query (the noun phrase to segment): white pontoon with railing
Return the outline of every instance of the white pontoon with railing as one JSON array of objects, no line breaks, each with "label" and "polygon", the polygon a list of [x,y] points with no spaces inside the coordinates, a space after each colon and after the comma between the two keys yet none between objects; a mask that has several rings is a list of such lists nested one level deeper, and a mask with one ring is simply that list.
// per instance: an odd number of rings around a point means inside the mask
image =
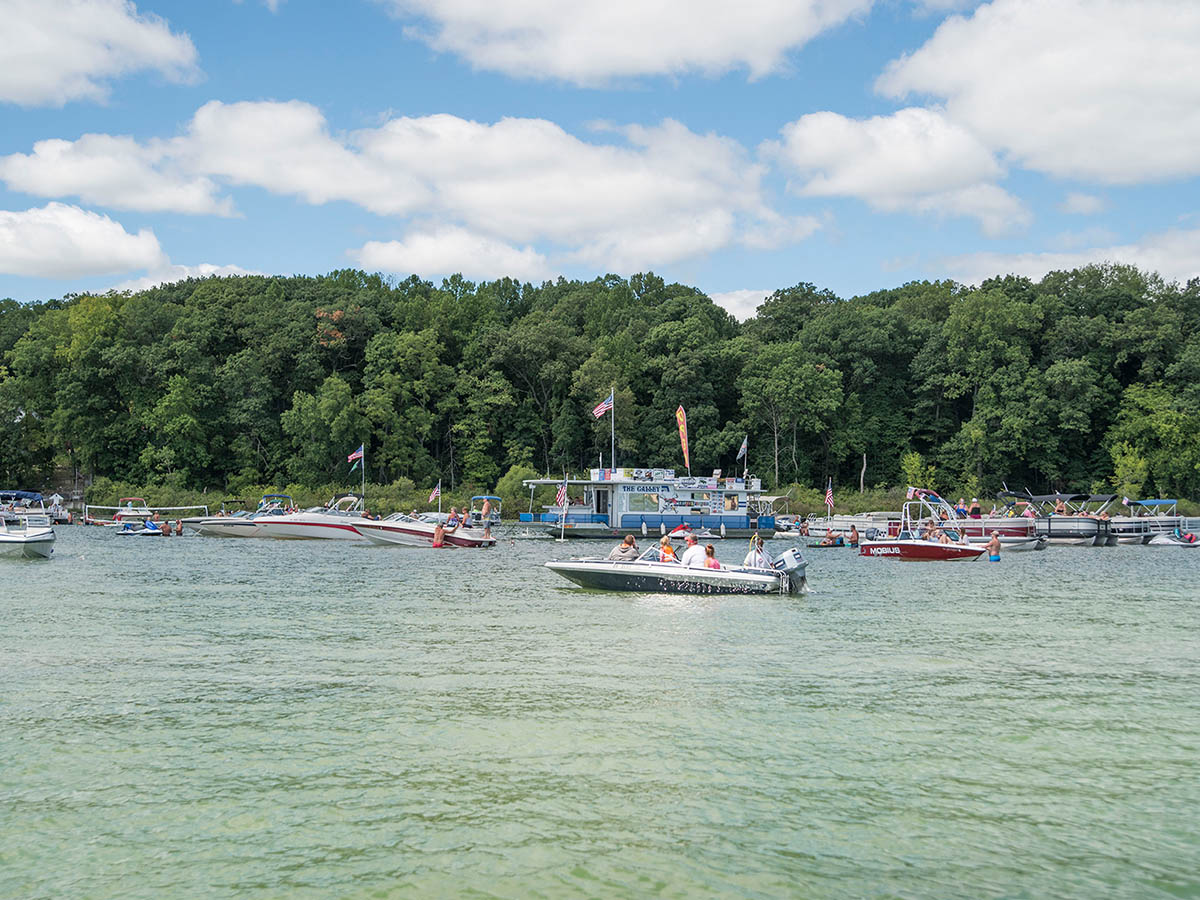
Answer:
[{"label": "white pontoon with railing", "polygon": [[208,515],[208,506],[201,504],[189,506],[149,506],[142,497],[124,497],[119,500],[117,506],[107,506],[91,504],[84,504],[84,523],[119,528],[128,522],[139,523],[158,518],[170,518],[169,513],[180,513],[190,511],[203,510],[204,515]]}]

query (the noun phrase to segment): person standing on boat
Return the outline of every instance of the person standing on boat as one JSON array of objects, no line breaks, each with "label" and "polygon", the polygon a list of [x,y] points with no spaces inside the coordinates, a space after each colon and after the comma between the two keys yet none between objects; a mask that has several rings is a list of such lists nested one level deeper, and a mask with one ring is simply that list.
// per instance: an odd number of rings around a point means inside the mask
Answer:
[{"label": "person standing on boat", "polygon": [[610,552],[607,559],[618,561],[633,561],[638,559],[640,554],[636,544],[636,538],[631,534],[625,536],[624,540]]},{"label": "person standing on boat", "polygon": [[1001,542],[998,531],[993,531],[986,545],[986,548],[989,555],[989,561],[995,562],[1000,560],[1000,556]]},{"label": "person standing on boat", "polygon": [[855,525],[852,523],[849,535],[849,543],[850,547],[855,548],[859,547],[860,536]]},{"label": "person standing on boat", "polygon": [[689,533],[685,539],[687,546],[680,561],[684,566],[691,567],[705,567],[705,553],[704,548],[700,547],[694,534]]},{"label": "person standing on boat", "polygon": [[484,528],[484,538],[490,538],[490,524],[491,506],[490,499],[485,496],[481,509],[481,517]]},{"label": "person standing on boat", "polygon": [[756,535],[752,542],[752,546],[745,558],[743,562],[743,566],[753,568],[772,568],[772,561],[769,555],[765,551],[762,537]]}]

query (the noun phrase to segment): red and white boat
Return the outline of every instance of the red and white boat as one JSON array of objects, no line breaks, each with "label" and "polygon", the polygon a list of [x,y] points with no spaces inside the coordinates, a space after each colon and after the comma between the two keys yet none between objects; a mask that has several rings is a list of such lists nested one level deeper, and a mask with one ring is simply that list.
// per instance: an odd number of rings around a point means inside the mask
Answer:
[{"label": "red and white boat", "polygon": [[933,492],[920,490],[913,493],[913,498],[904,504],[896,533],[859,541],[860,556],[917,561],[976,560],[987,551],[985,545],[969,543],[966,533],[954,527],[953,509]]},{"label": "red and white boat", "polygon": [[[359,533],[374,543],[432,547],[436,523],[424,521],[402,513],[397,513],[382,520],[360,520],[355,526]],[[495,546],[496,540],[492,535],[485,535],[485,528],[472,526],[458,526],[453,531],[444,531],[443,542],[445,546],[478,548]]]},{"label": "red and white boat", "polygon": [[290,514],[265,517],[255,520],[255,537],[286,539],[329,539],[363,541],[365,536],[358,530],[358,524],[375,522],[363,517],[363,500],[358,494],[348,494],[334,499],[326,507],[316,507]]}]

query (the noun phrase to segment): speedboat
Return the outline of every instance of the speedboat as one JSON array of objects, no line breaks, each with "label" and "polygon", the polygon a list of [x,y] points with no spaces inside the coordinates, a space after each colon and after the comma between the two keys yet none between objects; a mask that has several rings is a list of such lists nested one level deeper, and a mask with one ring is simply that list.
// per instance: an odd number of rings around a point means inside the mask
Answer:
[{"label": "speedboat", "polygon": [[0,518],[0,555],[30,558],[50,558],[56,538],[49,516],[35,516],[31,515],[16,519],[6,517]]},{"label": "speedboat", "polygon": [[284,539],[310,539],[365,540],[357,525],[376,521],[363,518],[363,501],[361,495],[350,493],[333,499],[325,507],[313,507],[302,511],[274,516],[266,516],[254,520],[257,537]]},{"label": "speedboat", "polygon": [[[381,520],[363,520],[356,523],[358,532],[372,542],[380,544],[396,544],[408,546],[432,546],[437,523],[432,523],[400,512]],[[496,539],[491,536],[485,536],[483,528],[471,525],[459,527],[452,531],[445,531],[443,539],[444,545],[459,547],[490,547],[495,545]]]},{"label": "speedboat", "polygon": [[[859,542],[859,555],[864,557],[887,558],[914,561],[945,561],[977,559],[987,551],[985,545],[969,543],[963,535],[948,527],[943,500],[931,491],[918,490],[913,493],[913,498],[903,505],[899,529],[895,536],[873,536]],[[943,525],[942,532],[949,542],[921,538],[915,523],[925,518],[926,513],[934,523],[941,521]]]},{"label": "speedboat", "polygon": [[684,566],[677,562],[661,562],[656,559],[657,547],[650,547],[638,560],[612,560],[596,557],[588,557],[546,562],[545,567],[567,579],[586,588],[659,593],[734,594],[807,593],[806,562],[797,547],[788,549],[768,568],[732,566],[715,569]]},{"label": "speedboat", "polygon": [[256,510],[250,512],[243,510],[227,515],[184,518],[183,523],[200,535],[227,537],[254,537],[261,536],[259,524],[266,518],[284,516],[295,512],[292,498],[288,495],[280,494],[267,494],[262,497]]}]

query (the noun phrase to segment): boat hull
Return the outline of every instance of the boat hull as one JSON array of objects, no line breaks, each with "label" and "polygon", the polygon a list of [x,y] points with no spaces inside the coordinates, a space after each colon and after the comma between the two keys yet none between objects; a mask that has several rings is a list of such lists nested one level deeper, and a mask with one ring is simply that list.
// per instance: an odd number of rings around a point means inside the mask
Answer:
[{"label": "boat hull", "polygon": [[226,519],[217,520],[207,519],[193,523],[185,520],[184,524],[189,526],[198,534],[207,536],[226,537],[259,537],[259,524],[252,519]]},{"label": "boat hull", "polygon": [[366,539],[358,530],[354,520],[340,521],[323,521],[314,517],[309,518],[296,518],[289,521],[278,520],[257,525],[256,537],[293,540],[304,539],[316,539],[362,541]]},{"label": "boat hull", "polygon": [[772,594],[794,592],[800,593],[806,590],[804,567],[791,571],[735,568],[717,570],[685,567],[678,564],[592,560],[547,561],[545,567],[582,587],[599,590],[634,592],[731,595],[738,594]]},{"label": "boat hull", "polygon": [[39,530],[27,535],[0,532],[0,556],[25,558],[30,559],[51,557],[56,536],[51,528],[44,531]]},{"label": "boat hull", "polygon": [[[434,526],[424,522],[416,521],[399,522],[382,520],[357,523],[356,527],[361,534],[373,543],[381,544],[422,547],[432,547]],[[494,537],[484,535],[483,529],[461,529],[445,534],[443,540],[445,546],[472,548],[482,548],[494,546],[496,542]]]},{"label": "boat hull", "polygon": [[985,553],[986,548],[978,545],[944,544],[930,541],[895,539],[896,540],[865,541],[860,543],[859,554],[864,557],[897,559],[907,561],[967,561],[977,559]]}]

